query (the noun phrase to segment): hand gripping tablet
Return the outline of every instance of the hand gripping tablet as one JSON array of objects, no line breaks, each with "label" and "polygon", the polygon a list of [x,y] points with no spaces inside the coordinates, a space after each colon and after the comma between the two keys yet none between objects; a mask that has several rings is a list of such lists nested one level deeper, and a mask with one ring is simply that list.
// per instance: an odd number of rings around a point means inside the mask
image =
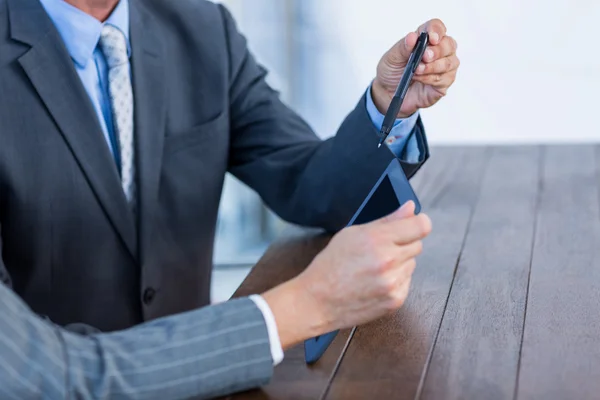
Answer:
[{"label": "hand gripping tablet", "polygon": [[[395,159],[390,162],[387,168],[367,196],[350,221],[347,226],[366,223],[383,217],[393,212],[407,202],[411,200],[415,203],[415,213],[418,214],[421,210],[420,203],[403,171],[399,161]],[[305,349],[305,359],[307,363],[314,363],[321,357],[337,335],[338,331],[333,331],[305,341],[304,345]]]}]

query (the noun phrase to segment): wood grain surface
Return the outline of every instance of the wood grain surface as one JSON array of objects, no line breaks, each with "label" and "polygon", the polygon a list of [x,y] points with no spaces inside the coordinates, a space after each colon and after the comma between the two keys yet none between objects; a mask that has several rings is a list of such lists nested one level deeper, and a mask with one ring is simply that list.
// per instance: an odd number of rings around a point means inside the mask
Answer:
[{"label": "wood grain surface", "polygon": [[[404,307],[392,315],[357,328],[350,338],[348,330],[341,332],[320,361],[310,367],[305,364],[302,345],[289,350],[282,364],[276,367],[272,383],[264,388],[236,395],[230,399],[577,399],[600,399],[600,162],[600,148],[587,145],[542,146],[433,147],[429,161],[411,182],[433,224],[433,230],[425,245],[412,281],[411,292]],[[275,243],[253,270],[235,296],[262,292],[300,273],[326,244],[329,237],[310,232]]]},{"label": "wood grain surface", "polygon": [[480,194],[468,232],[437,342],[425,380],[421,399],[507,399],[513,396],[517,370],[524,317],[526,296],[539,185],[539,149],[534,147],[493,148],[480,189]]},{"label": "wood grain surface", "polygon": [[473,207],[478,197],[478,185],[487,162],[486,152],[476,148],[463,150],[457,158],[451,150],[432,153],[431,161],[424,167],[422,180],[414,185],[425,212],[432,218],[433,232],[424,243],[424,251],[419,260],[411,286],[411,292],[403,308],[393,315],[358,328],[327,394],[327,399],[364,399],[370,396],[374,399],[413,399],[416,395],[424,368],[437,332],[452,282],[455,268]]},{"label": "wood grain surface", "polygon": [[590,146],[561,146],[548,148],[545,155],[542,195],[538,213],[538,224],[534,246],[525,329],[519,378],[518,399],[600,399],[600,226],[597,163],[598,158],[594,148]]}]

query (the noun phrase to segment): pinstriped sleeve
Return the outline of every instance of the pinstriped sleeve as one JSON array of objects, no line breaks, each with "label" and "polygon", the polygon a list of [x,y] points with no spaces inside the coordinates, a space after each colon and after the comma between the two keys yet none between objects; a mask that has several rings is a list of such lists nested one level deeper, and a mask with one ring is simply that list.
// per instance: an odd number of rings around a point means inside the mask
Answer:
[{"label": "pinstriped sleeve", "polygon": [[67,367],[65,348],[56,329],[35,316],[20,299],[3,284],[0,284],[0,399],[29,399],[37,398],[62,399],[67,397]]},{"label": "pinstriped sleeve", "polygon": [[150,322],[125,331],[83,337],[60,329],[36,317],[19,298],[4,286],[0,284],[0,398],[12,399],[37,398],[61,399],[66,398],[156,399],[209,398],[261,386],[269,381],[273,368],[268,332],[262,313],[250,299],[244,298]]}]

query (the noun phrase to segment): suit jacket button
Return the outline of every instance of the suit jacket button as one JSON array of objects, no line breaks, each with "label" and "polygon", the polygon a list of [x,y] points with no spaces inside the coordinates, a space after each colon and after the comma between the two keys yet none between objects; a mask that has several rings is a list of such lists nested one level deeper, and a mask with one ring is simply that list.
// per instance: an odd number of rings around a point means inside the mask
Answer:
[{"label": "suit jacket button", "polygon": [[152,288],[148,288],[144,291],[143,296],[143,300],[144,304],[149,305],[151,304],[156,294],[156,291]]}]

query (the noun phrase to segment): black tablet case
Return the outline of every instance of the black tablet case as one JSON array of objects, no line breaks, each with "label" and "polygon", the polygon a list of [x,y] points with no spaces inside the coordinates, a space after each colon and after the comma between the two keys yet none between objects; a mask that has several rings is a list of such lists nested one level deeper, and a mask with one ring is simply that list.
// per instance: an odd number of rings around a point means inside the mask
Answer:
[{"label": "black tablet case", "polygon": [[[401,167],[399,160],[393,159],[390,163],[354,215],[347,226],[366,223],[375,220],[392,213],[408,201],[413,200],[415,204],[415,213],[417,214],[421,211],[421,207],[416,195],[413,190]],[[307,363],[314,363],[320,358],[336,336],[339,331],[334,331],[305,341],[304,345],[305,349],[305,358]]]}]

